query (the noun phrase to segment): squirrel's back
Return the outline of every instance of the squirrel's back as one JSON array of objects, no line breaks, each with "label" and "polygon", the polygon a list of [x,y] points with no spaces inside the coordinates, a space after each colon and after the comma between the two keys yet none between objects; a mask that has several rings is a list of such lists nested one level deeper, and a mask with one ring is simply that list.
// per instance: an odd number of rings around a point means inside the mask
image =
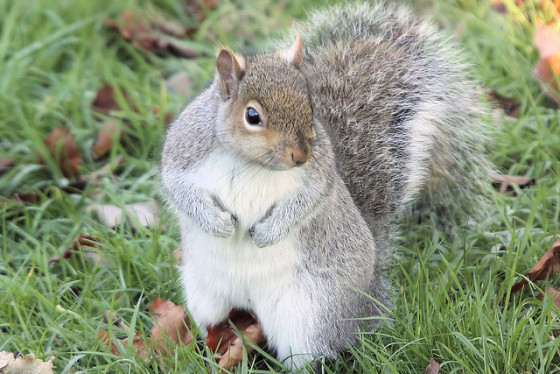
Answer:
[{"label": "squirrel's back", "polygon": [[414,16],[407,8],[383,2],[374,5],[363,3],[349,3],[310,14],[309,19],[297,31],[304,40],[305,51],[302,69],[309,82],[315,115],[327,129],[333,141],[340,171],[357,205],[362,211],[376,237],[382,240],[387,239],[397,216],[414,202],[427,201],[432,211],[447,206],[452,202],[461,201],[462,209],[478,199],[478,183],[487,180],[491,167],[484,149],[486,126],[481,119],[484,113],[479,102],[479,90],[469,75],[454,43],[435,29],[429,22]]}]

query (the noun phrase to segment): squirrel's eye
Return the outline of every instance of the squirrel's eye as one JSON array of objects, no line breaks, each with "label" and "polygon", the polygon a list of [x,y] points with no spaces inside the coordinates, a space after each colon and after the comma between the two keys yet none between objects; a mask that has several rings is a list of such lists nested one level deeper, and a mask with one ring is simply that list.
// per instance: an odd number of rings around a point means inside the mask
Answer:
[{"label": "squirrel's eye", "polygon": [[248,124],[254,126],[261,126],[262,124],[261,119],[258,112],[253,108],[251,107],[247,107],[245,113],[245,118]]}]

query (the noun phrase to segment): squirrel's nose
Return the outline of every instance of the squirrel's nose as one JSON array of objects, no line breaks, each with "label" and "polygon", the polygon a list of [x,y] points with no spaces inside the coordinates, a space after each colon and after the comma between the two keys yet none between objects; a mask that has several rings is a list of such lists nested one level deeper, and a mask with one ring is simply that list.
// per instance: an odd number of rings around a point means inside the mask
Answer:
[{"label": "squirrel's nose", "polygon": [[292,166],[301,166],[311,158],[311,151],[309,146],[306,146],[301,148],[297,147],[289,148],[288,151],[288,157],[289,157],[291,162],[290,162]]}]

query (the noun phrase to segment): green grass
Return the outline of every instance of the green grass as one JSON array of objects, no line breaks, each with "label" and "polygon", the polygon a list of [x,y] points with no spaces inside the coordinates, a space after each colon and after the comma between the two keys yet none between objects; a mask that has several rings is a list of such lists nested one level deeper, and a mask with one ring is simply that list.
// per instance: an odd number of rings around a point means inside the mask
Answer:
[{"label": "green grass", "polygon": [[[191,76],[193,94],[206,85],[213,73],[213,56],[209,54],[190,60],[142,53],[103,26],[105,17],[118,18],[122,10],[144,8],[144,1],[46,1],[0,0],[0,156],[15,159],[17,166],[0,176],[0,350],[34,354],[45,359],[54,354],[55,373],[95,372],[204,372],[209,365],[201,344],[178,347],[162,369],[155,360],[144,362],[127,346],[119,356],[112,355],[96,337],[99,329],[106,329],[122,339],[127,334],[102,322],[104,310],[115,310],[126,324],[147,335],[152,323],[146,308],[155,296],[181,303],[181,292],[172,252],[178,245],[178,229],[165,212],[162,227],[133,229],[126,224],[112,230],[103,226],[84,209],[92,203],[125,204],[157,197],[157,166],[165,124],[165,112],[178,113],[186,99],[166,91],[165,78],[180,70]],[[495,210],[478,229],[467,230],[455,238],[447,238],[427,222],[403,233],[389,276],[396,293],[391,323],[362,338],[362,343],[339,359],[325,363],[324,373],[422,373],[431,356],[442,364],[441,373],[560,373],[559,340],[554,339],[551,330],[558,327],[557,307],[537,299],[545,285],[558,285],[558,278],[536,284],[521,294],[501,297],[539,259],[560,232],[560,113],[542,92],[531,72],[538,55],[532,45],[533,22],[540,11],[537,6],[528,6],[531,22],[518,11],[505,15],[494,13],[486,0],[436,1],[414,2],[463,44],[466,59],[473,62],[472,70],[487,88],[518,100],[523,104],[518,120],[497,115],[492,159],[507,173],[537,178],[537,185],[513,195],[493,195]],[[252,51],[323,1],[233,2],[225,0],[200,24],[185,15],[179,1],[163,0],[151,4],[157,12],[197,28],[191,43],[201,51],[212,51],[218,43]],[[125,161],[115,174],[104,178],[100,188],[79,193],[64,192],[68,182],[52,160],[42,167],[36,163],[37,155],[48,155],[42,141],[53,128],[65,123],[75,136],[83,158],[82,173],[94,171],[121,154]],[[113,148],[108,159],[94,161],[89,151],[100,125],[90,107],[96,92],[105,82],[126,90],[139,111],[125,105],[121,116],[131,124],[124,141]],[[49,265],[48,259],[59,254],[79,233],[100,237],[100,254],[108,263],[95,263],[80,255]],[[237,369],[238,373],[279,367],[273,360],[254,355]],[[37,202],[20,204],[11,198],[12,194],[43,190]]]}]

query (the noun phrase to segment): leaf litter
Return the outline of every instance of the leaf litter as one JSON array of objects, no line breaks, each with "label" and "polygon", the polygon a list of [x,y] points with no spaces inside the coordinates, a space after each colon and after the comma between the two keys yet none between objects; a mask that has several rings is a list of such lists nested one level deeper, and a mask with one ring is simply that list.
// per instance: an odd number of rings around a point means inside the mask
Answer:
[{"label": "leaf litter", "polygon": [[35,357],[34,353],[31,353],[24,356],[19,356],[11,352],[2,351],[0,354],[0,374],[52,374],[54,356],[51,356],[46,362]]},{"label": "leaf litter", "polygon": [[552,275],[556,274],[560,269],[560,237],[555,242],[526,275],[526,278],[524,278],[512,286],[511,290],[511,294],[520,291],[529,281],[534,282],[540,280],[546,279]]}]

